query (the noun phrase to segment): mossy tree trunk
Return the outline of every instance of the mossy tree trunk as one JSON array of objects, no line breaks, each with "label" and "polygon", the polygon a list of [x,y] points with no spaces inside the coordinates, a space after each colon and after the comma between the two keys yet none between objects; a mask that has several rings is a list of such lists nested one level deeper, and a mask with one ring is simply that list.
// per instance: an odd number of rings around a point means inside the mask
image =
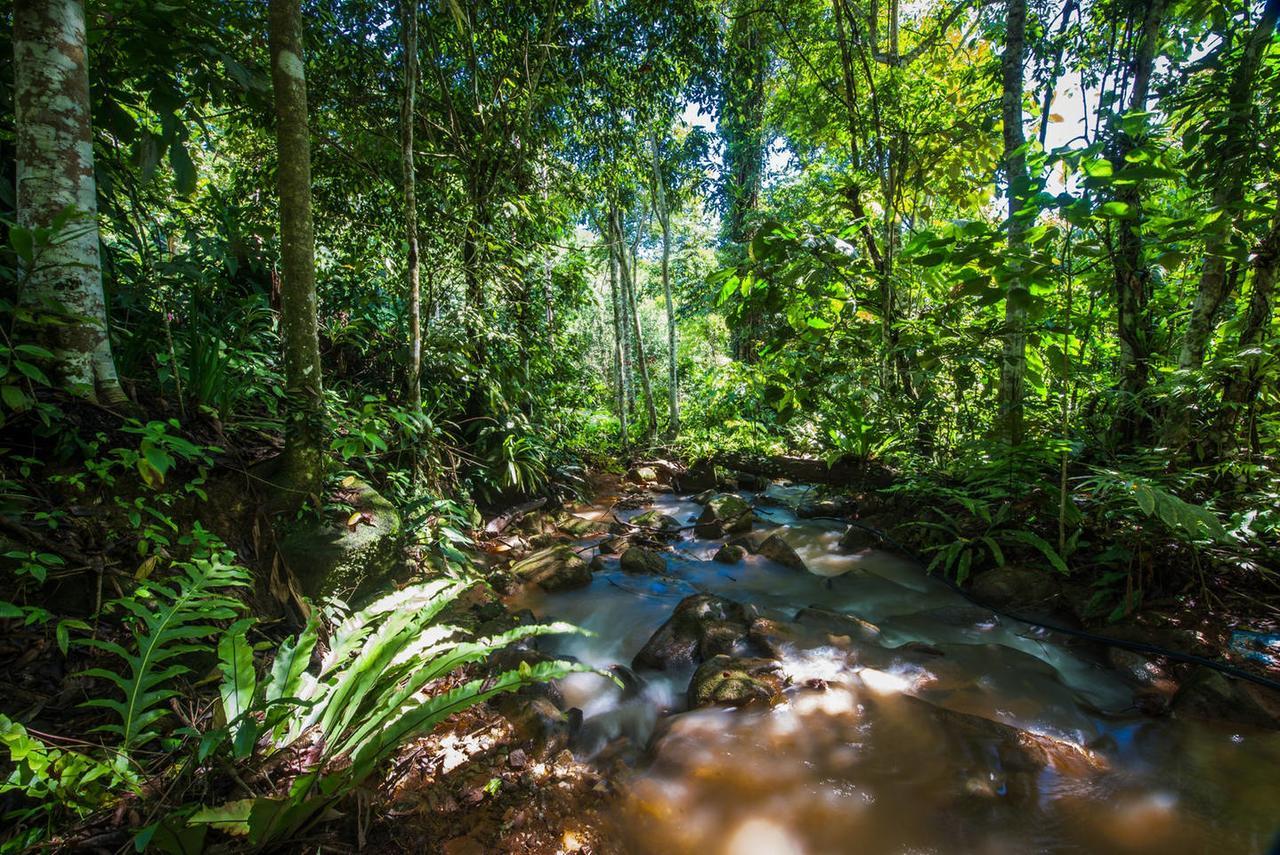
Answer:
[{"label": "mossy tree trunk", "polygon": [[269,0],[269,37],[275,107],[278,160],[277,172],[281,227],[281,321],[284,349],[287,412],[285,426],[285,448],[277,483],[296,501],[319,493],[325,472],[324,438],[325,418],[318,339],[309,137],[305,69],[303,60],[300,0]]},{"label": "mossy tree trunk", "polygon": [[1019,275],[1027,222],[1021,214],[1029,185],[1025,149],[1026,140],[1023,128],[1023,72],[1027,0],[1007,0],[1006,35],[1002,65],[1003,88],[1002,103],[1004,162],[1008,199],[1007,244],[1012,274],[1007,292],[999,393],[999,413],[1002,426],[1012,445],[1021,442],[1023,430],[1023,404],[1026,364],[1026,323],[1029,292]]},{"label": "mossy tree trunk", "polygon": [[[48,327],[60,379],[73,393],[107,405],[127,403],[116,372],[110,341],[101,269],[84,6],[81,0],[17,0],[14,6],[14,90],[16,117],[17,224],[24,229],[50,228],[60,221],[65,223],[53,243],[37,252],[23,275],[23,303],[59,314],[59,323]],[[65,211],[76,212],[68,221]]]},{"label": "mossy tree trunk", "polygon": [[421,409],[421,299],[417,212],[416,207],[416,167],[414,151],[414,131],[416,92],[418,77],[418,0],[400,0],[401,28],[404,82],[401,117],[401,160],[403,187],[405,232],[407,246],[406,267],[406,283],[409,313],[409,340],[408,401],[415,412]]}]

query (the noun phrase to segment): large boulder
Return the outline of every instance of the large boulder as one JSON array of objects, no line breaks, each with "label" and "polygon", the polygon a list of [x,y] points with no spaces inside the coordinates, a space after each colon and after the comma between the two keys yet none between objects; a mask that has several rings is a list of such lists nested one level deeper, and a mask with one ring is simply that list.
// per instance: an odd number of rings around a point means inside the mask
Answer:
[{"label": "large boulder", "polygon": [[626,550],[621,554],[620,565],[624,572],[636,574],[660,574],[666,571],[666,559],[658,552],[648,547],[636,545]]},{"label": "large boulder", "polygon": [[517,578],[524,582],[537,585],[544,590],[549,592],[584,587],[591,583],[591,571],[587,563],[568,545],[559,545],[538,551],[512,566],[510,572]]},{"label": "large boulder", "polygon": [[676,607],[671,616],[654,634],[634,658],[632,664],[634,669],[671,670],[701,662],[716,654],[743,655],[750,647],[747,636],[752,616],[742,604],[709,594],[696,594],[682,600]]},{"label": "large boulder", "polygon": [[399,567],[403,559],[402,518],[394,506],[367,484],[357,481],[343,489],[339,497],[346,507],[335,517],[298,523],[280,542],[280,553],[285,563],[296,577],[303,595],[317,599],[338,593],[350,601],[378,591]]},{"label": "large boulder", "polygon": [[785,540],[780,532],[774,532],[761,543],[756,551],[761,556],[769,559],[786,567],[807,572],[808,568],[793,547]]},{"label": "large boulder", "polygon": [[714,539],[725,535],[750,531],[754,521],[754,513],[748,503],[737,495],[722,493],[707,500],[695,528],[695,534],[700,538]]},{"label": "large boulder", "polygon": [[1061,585],[1058,579],[1051,575],[1051,571],[1015,565],[1006,565],[1001,567],[985,571],[974,577],[971,588],[971,593],[975,600],[998,609],[1023,610],[1041,608],[1051,605],[1057,600],[1061,592]]},{"label": "large boulder", "polygon": [[694,708],[712,705],[744,706],[750,704],[770,704],[780,697],[784,682],[779,663],[773,659],[755,658],[736,658],[721,654],[712,657],[697,668],[691,680],[688,692],[689,705]]}]

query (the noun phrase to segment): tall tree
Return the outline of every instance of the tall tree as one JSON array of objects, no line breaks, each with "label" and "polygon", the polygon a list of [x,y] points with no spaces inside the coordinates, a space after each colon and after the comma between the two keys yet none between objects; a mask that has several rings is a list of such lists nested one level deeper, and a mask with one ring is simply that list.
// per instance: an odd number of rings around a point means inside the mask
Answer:
[{"label": "tall tree", "polygon": [[285,446],[278,482],[292,495],[285,497],[293,502],[318,493],[324,476],[324,405],[318,337],[310,157],[305,66],[303,58],[300,0],[269,0],[269,41],[275,109],[278,159],[277,174],[280,214],[281,254],[281,324],[284,349],[286,397]]},{"label": "tall tree", "polygon": [[[1268,0],[1247,39],[1232,74],[1221,114],[1214,117],[1221,142],[1208,164],[1212,209],[1220,215],[1208,230],[1197,291],[1179,355],[1178,365],[1183,371],[1202,367],[1210,338],[1215,327],[1219,311],[1230,290],[1231,279],[1228,275],[1227,244],[1235,210],[1243,202],[1250,162],[1255,143],[1250,131],[1254,109],[1254,86],[1264,53],[1273,40],[1280,11],[1280,0]],[[1172,413],[1174,419],[1181,420],[1181,413]]]},{"label": "tall tree", "polygon": [[638,365],[642,389],[648,422],[647,431],[650,442],[655,437],[657,428],[657,417],[637,309],[635,294],[635,263],[628,263],[624,223],[621,208],[614,206],[612,212],[614,238],[611,242],[617,254],[619,273],[619,279],[624,299],[624,306],[630,318],[630,332],[633,337],[635,352],[635,360]]},{"label": "tall tree", "polygon": [[[127,403],[118,379],[111,348],[102,277],[90,102],[85,14],[82,0],[17,0],[14,7],[14,37],[17,186],[17,220],[23,229],[47,229],[60,222],[64,226],[54,242],[37,253],[25,275],[27,293],[22,296],[31,305],[70,314],[49,327],[61,379],[74,393],[105,404]],[[67,211],[75,212],[74,220],[68,223]]]},{"label": "tall tree", "polygon": [[661,273],[665,303],[668,338],[668,372],[669,436],[676,437],[679,433],[679,416],[676,323],[670,277],[671,217],[666,190],[666,182],[661,163],[659,138],[656,128],[652,135],[653,161],[653,198],[655,211],[662,233]]},{"label": "tall tree", "polygon": [[[727,238],[731,243],[741,245],[750,239],[748,227],[751,214],[758,208],[765,160],[764,122],[766,102],[766,86],[769,58],[764,36],[764,13],[753,0],[732,0],[726,43],[719,126],[725,145],[724,193],[727,210],[725,226]],[[748,306],[734,332],[734,348],[739,359],[754,362],[761,320],[759,307]]]},{"label": "tall tree", "polygon": [[[1117,188],[1114,198],[1129,212],[1129,216],[1116,221],[1117,234],[1113,254],[1114,282],[1120,350],[1120,388],[1124,398],[1116,424],[1117,439],[1127,444],[1147,433],[1149,421],[1138,399],[1147,387],[1153,332],[1148,310],[1151,272],[1144,262],[1141,211],[1144,183],[1139,179],[1124,183]],[[1131,88],[1125,117],[1115,117],[1112,122],[1113,146],[1110,159],[1115,172],[1122,170],[1141,141],[1142,129],[1146,127],[1146,110],[1156,50],[1167,0],[1147,0],[1140,5],[1141,19],[1137,43],[1132,52],[1128,77]]]},{"label": "tall tree", "polygon": [[1012,444],[1021,442],[1023,427],[1022,411],[1026,363],[1026,322],[1029,291],[1019,275],[1027,223],[1022,213],[1029,182],[1026,159],[1026,141],[1023,126],[1023,66],[1027,9],[1025,0],[1008,0],[1005,44],[1002,59],[1002,110],[1005,172],[1008,198],[1007,245],[1010,278],[1006,296],[1005,322],[999,393],[999,414]]},{"label": "tall tree", "polygon": [[418,82],[418,0],[400,0],[401,30],[404,83],[401,113],[401,160],[404,206],[405,237],[407,246],[406,261],[406,283],[409,313],[410,360],[408,382],[409,404],[415,412],[421,408],[421,303],[416,190],[416,164],[414,150],[414,132],[416,93]]}]

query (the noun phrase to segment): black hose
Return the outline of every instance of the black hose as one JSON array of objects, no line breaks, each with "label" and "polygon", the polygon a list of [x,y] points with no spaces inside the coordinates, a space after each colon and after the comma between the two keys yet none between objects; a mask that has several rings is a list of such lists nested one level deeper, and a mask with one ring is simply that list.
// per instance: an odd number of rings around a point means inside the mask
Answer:
[{"label": "black hose", "polygon": [[[1007,611],[979,600],[943,574],[937,577],[970,602],[1004,617],[1066,635],[1088,640],[1108,646],[1149,654],[1162,656],[1173,661],[1204,666],[1224,674],[1254,683],[1280,693],[1280,681],[1270,679],[1229,664],[1147,643],[1120,639],[1068,627],[1038,618]],[[807,519],[824,519],[856,526],[875,535],[922,568],[930,575],[927,565],[919,555],[893,538],[885,531],[858,521],[834,516],[814,516]],[[756,513],[764,513],[767,517],[768,511],[755,507]]]}]

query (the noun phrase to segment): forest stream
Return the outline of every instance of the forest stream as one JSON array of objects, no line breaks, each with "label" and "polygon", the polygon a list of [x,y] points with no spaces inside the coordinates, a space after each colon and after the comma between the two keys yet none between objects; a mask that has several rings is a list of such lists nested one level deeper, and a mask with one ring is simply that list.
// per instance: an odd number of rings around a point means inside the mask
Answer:
[{"label": "forest stream", "polygon": [[[511,605],[530,608],[542,619],[567,620],[594,634],[543,639],[541,649],[622,674],[621,686],[598,674],[573,674],[561,683],[566,703],[584,713],[576,744],[580,756],[609,756],[619,745],[646,746],[614,816],[630,849],[663,853],[1016,852],[1262,852],[1274,831],[1280,794],[1280,734],[1193,720],[1147,718],[1137,711],[1131,685],[1101,661],[1100,649],[982,609],[907,559],[882,551],[844,552],[837,544],[844,526],[833,520],[798,519],[788,508],[807,488],[773,485],[763,494],[741,493],[794,549],[809,573],[750,552],[733,564],[711,560],[725,540],[700,538],[691,529],[676,534],[661,573],[625,573],[616,554],[603,556],[588,586],[572,591],[518,595]],[[731,656],[722,677],[753,673],[780,690],[769,703],[688,710],[693,662],[630,670],[633,661],[682,601],[705,594],[742,604],[746,619],[735,633],[732,614],[713,627]],[[577,510],[579,517],[625,522],[651,510],[691,524],[703,508],[689,497],[666,494],[646,508],[615,509],[612,496]],[[585,559],[597,554],[601,536],[575,542]]]}]

